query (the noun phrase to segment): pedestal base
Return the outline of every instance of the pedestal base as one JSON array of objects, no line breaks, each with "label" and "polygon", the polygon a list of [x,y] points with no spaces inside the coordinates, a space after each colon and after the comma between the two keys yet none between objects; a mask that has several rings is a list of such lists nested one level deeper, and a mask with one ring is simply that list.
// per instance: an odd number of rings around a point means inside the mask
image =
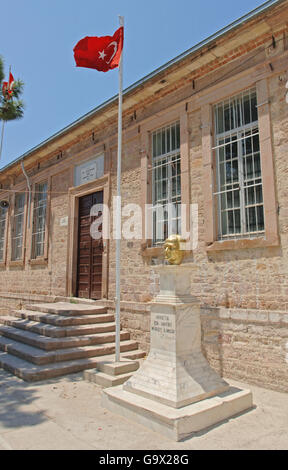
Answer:
[{"label": "pedestal base", "polygon": [[190,405],[177,409],[171,407],[155,401],[124,390],[122,386],[111,389],[107,389],[103,391],[102,400],[102,406],[117,414],[121,415],[156,432],[160,433],[175,441],[183,440],[192,434],[224,421],[236,415],[252,408],[253,404],[252,399],[252,393],[248,390],[242,390],[232,387],[227,391]]},{"label": "pedestal base", "polygon": [[158,401],[174,408],[180,408],[228,390],[229,386],[210,366],[208,362],[200,351],[176,357],[168,351],[160,351],[152,349],[147,358],[143,363],[139,370],[134,373],[127,381],[123,387],[127,392],[134,393],[153,400]]},{"label": "pedestal base", "polygon": [[123,386],[108,389],[103,392],[102,405],[114,412],[131,419],[153,430],[164,434],[174,440],[181,440],[193,433],[209,427],[238,414],[252,407],[252,395],[250,391],[241,390],[230,387],[211,367],[202,353],[201,346],[201,326],[199,301],[190,295],[191,284],[189,264],[179,266],[157,266],[160,276],[160,292],[150,305],[151,313],[151,339],[150,352],[147,359]]}]

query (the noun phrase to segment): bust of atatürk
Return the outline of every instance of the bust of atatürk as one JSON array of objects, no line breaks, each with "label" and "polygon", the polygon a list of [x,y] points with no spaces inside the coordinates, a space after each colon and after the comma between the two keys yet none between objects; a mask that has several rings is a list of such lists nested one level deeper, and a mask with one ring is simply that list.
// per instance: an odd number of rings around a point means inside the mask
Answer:
[{"label": "bust of atat\u00fcrk", "polygon": [[170,235],[166,240],[164,244],[165,255],[165,259],[167,260],[169,264],[174,265],[178,265],[182,262],[184,254],[183,250],[181,248],[181,242],[184,242],[183,241],[180,235]]}]

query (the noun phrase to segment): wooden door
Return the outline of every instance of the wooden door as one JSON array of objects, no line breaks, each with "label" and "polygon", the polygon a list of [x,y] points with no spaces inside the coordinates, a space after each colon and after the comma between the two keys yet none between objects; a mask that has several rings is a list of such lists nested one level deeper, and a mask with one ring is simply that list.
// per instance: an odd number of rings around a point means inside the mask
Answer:
[{"label": "wooden door", "polygon": [[[98,220],[102,213],[100,209],[97,214],[92,216],[90,214],[92,207],[97,204],[103,205],[103,191],[98,191],[98,192],[79,198],[79,219],[78,242],[77,282],[77,296],[79,297],[93,299],[101,299],[102,295],[102,266],[103,244],[102,236],[98,239],[94,239],[91,235],[90,231],[92,223]],[[98,231],[102,233],[102,224],[98,226]]]}]

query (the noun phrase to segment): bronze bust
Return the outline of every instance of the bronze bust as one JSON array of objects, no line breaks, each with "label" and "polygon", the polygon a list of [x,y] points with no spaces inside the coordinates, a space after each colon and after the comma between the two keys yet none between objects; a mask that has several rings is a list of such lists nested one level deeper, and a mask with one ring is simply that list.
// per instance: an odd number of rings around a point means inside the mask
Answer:
[{"label": "bronze bust", "polygon": [[180,235],[170,235],[166,240],[164,244],[165,255],[165,259],[167,260],[169,264],[174,265],[180,265],[182,261],[184,256],[184,252],[181,248],[181,242],[184,242]]}]

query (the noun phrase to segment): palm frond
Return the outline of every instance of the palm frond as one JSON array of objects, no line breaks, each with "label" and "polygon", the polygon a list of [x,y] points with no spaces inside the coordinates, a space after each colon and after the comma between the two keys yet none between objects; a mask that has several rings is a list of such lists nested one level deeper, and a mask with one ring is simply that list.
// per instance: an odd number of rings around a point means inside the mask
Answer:
[{"label": "palm frond", "polygon": [[13,90],[13,98],[14,98],[18,99],[23,92],[24,84],[24,82],[20,80],[14,81]]},{"label": "palm frond", "polygon": [[12,100],[6,101],[7,100],[3,101],[0,107],[0,120],[7,121],[9,121],[19,119],[24,116],[23,115],[24,111],[24,106],[22,100]]},{"label": "palm frond", "polygon": [[19,80],[15,80],[13,86],[13,93],[10,97],[7,92],[3,93],[2,87],[2,83],[4,79],[4,65],[3,60],[0,55],[0,120],[5,121],[9,121],[22,118],[24,113],[24,108],[23,101],[19,99],[23,91],[24,85],[23,81]]}]

